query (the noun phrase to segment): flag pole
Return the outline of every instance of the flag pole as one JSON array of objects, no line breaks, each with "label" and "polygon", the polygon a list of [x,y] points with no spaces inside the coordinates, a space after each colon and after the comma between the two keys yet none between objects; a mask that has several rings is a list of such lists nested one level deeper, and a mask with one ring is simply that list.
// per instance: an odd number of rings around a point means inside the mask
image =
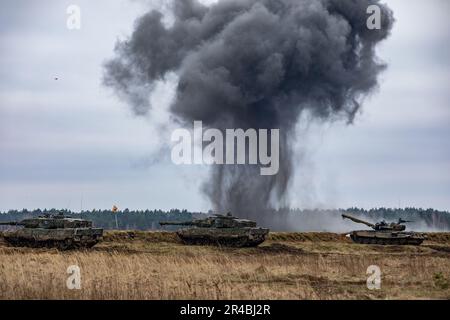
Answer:
[{"label": "flag pole", "polygon": [[118,208],[115,204],[112,208],[112,211],[115,217],[115,222],[117,231],[119,229],[118,224],[118,220],[117,216],[118,212]]}]

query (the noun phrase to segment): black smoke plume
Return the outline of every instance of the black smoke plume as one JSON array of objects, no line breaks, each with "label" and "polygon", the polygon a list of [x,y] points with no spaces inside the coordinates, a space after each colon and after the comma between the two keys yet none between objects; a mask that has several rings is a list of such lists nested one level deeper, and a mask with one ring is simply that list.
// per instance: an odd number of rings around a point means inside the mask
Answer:
[{"label": "black smoke plume", "polygon": [[[194,120],[202,120],[205,127],[224,128],[280,128],[280,170],[276,176],[260,176],[258,167],[248,165],[230,166],[213,166],[210,178],[202,188],[217,210],[231,211],[243,217],[255,218],[261,223],[273,226],[276,220],[268,214],[274,207],[286,204],[286,193],[295,163],[291,146],[296,134],[295,127],[301,114],[307,111],[314,119],[326,121],[342,120],[351,123],[360,108],[363,98],[377,86],[377,77],[386,66],[376,58],[375,46],[389,35],[394,19],[390,9],[376,0],[224,0],[208,6],[193,0],[179,0],[172,3],[173,23],[168,25],[163,22],[163,13],[153,9],[136,20],[133,34],[129,39],[116,43],[115,58],[106,63],[104,82],[129,103],[137,115],[146,115],[150,108],[149,98],[154,83],[173,71],[178,77],[176,96],[170,110],[176,121],[191,127]],[[374,3],[381,9],[381,29],[369,30],[366,25],[368,15],[365,10]]]}]

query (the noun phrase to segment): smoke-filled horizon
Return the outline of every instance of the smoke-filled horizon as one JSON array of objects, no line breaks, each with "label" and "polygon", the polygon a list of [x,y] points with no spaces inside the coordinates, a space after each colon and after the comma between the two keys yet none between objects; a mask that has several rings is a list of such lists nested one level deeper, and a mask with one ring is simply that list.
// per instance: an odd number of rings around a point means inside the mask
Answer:
[{"label": "smoke-filled horizon", "polygon": [[[352,123],[365,97],[377,87],[379,74],[387,67],[376,56],[376,45],[388,37],[394,21],[392,11],[377,0],[238,0],[223,0],[208,6],[191,0],[174,2],[172,7],[174,20],[170,26],[164,25],[162,12],[150,10],[136,20],[134,31],[128,39],[117,43],[114,58],[105,64],[105,84],[113,88],[119,97],[127,101],[136,115],[145,116],[153,106],[149,102],[151,92],[157,81],[163,80],[169,73],[176,73],[178,80],[175,96],[170,108],[173,120],[185,126],[191,126],[194,121],[202,121],[205,127],[224,129],[229,128],[280,129],[280,170],[275,176],[260,176],[258,167],[253,165],[216,165],[211,168],[210,178],[204,183],[202,190],[216,210],[233,212],[239,216],[254,219],[268,226],[281,225],[271,213],[273,208],[287,205],[286,195],[294,167],[302,166],[294,156],[293,143],[297,137],[295,128],[301,115],[307,112],[310,119],[326,122],[339,120]],[[367,7],[376,3],[381,9],[381,29],[369,30],[366,25]]]}]

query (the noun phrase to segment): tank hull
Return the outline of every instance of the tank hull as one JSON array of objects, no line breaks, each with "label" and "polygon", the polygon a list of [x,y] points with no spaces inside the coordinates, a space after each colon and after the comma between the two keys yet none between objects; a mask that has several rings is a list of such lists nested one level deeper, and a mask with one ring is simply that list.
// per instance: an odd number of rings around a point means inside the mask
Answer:
[{"label": "tank hull", "polygon": [[393,245],[420,245],[426,238],[423,234],[414,232],[381,231],[362,230],[358,231],[354,231],[349,234],[351,238],[355,243],[366,244]]},{"label": "tank hull", "polygon": [[270,230],[263,228],[187,228],[178,230],[177,233],[178,237],[186,244],[191,245],[214,245],[236,247],[254,247],[264,242]]},{"label": "tank hull", "polygon": [[62,250],[66,250],[80,248],[90,248],[102,240],[103,234],[103,229],[99,228],[74,228],[54,229],[32,228],[24,228],[13,231],[5,231],[3,234],[4,239],[9,245],[20,247],[30,247],[37,248],[41,247],[56,248]]}]

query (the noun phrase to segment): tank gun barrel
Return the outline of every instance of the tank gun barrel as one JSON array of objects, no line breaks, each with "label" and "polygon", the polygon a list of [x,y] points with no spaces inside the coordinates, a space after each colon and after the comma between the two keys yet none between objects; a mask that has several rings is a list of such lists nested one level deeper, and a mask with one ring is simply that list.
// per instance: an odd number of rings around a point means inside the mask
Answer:
[{"label": "tank gun barrel", "polygon": [[23,224],[19,222],[0,222],[0,226],[22,226]]},{"label": "tank gun barrel", "polygon": [[197,225],[192,221],[186,221],[182,222],[172,221],[162,221],[158,223],[162,226],[167,225],[175,225],[188,226]]},{"label": "tank gun barrel", "polygon": [[354,222],[364,224],[372,228],[375,228],[375,225],[371,223],[367,222],[363,220],[358,219],[354,217],[344,214],[342,214],[342,216],[345,220],[345,218],[353,221]]}]

